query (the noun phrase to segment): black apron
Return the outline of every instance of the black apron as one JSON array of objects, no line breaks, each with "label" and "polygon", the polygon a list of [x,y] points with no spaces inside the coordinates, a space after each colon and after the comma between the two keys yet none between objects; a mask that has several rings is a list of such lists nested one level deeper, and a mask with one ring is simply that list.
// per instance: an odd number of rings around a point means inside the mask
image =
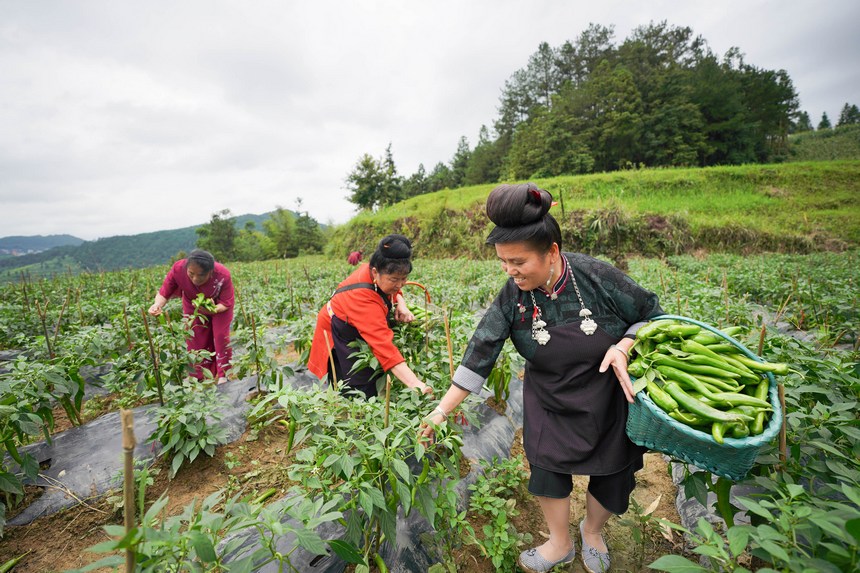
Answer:
[{"label": "black apron", "polygon": [[628,407],[623,391],[611,366],[604,374],[598,371],[607,349],[618,340],[600,328],[590,337],[580,330],[580,320],[564,325],[548,328],[551,338],[545,346],[538,346],[534,356],[526,365],[523,390],[524,414],[524,449],[530,464],[553,472],[583,475],[607,475],[619,472],[641,457],[647,450],[630,442],[625,430]]},{"label": "black apron", "polygon": [[[351,371],[357,359],[349,357],[357,350],[349,345],[356,340],[363,340],[356,328],[332,313],[331,318],[332,343],[333,347],[332,353],[335,366],[335,374],[342,392],[346,392],[349,388],[360,390],[367,397],[377,396],[377,382],[382,376],[383,372],[369,368],[364,368],[355,372]],[[388,309],[389,328],[392,324],[391,312],[393,305],[390,299],[377,290],[372,283],[355,283],[339,288],[333,293],[332,297],[339,293],[358,288],[365,288],[376,291],[385,303]],[[329,375],[331,380],[332,373],[329,365]]]}]

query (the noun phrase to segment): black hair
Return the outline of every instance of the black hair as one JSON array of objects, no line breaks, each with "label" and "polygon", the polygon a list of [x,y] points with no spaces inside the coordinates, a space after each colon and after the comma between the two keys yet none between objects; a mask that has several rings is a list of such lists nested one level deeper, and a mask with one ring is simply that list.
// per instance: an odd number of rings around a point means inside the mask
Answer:
[{"label": "black hair", "polygon": [[398,273],[407,274],[411,272],[412,268],[411,255],[412,257],[412,247],[410,241],[405,236],[398,234],[392,234],[383,238],[379,243],[375,251],[369,261],[370,266],[383,274],[391,274]]},{"label": "black hair", "polygon": [[215,261],[214,257],[210,252],[200,249],[194,249],[187,255],[185,266],[187,268],[189,264],[194,264],[200,267],[204,273],[209,273],[214,269]]},{"label": "black hair", "polygon": [[537,251],[547,252],[555,242],[561,248],[562,242],[559,224],[549,212],[552,202],[552,196],[548,191],[540,189],[533,183],[523,184],[502,184],[492,190],[487,199],[486,208],[487,216],[496,226],[490,233],[485,242],[489,245],[522,242],[527,243]]}]

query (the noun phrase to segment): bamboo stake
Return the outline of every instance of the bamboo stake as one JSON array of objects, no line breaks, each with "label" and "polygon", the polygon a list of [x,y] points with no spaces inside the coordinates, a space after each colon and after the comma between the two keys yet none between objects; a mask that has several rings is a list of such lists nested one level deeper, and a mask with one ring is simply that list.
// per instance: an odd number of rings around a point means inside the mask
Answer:
[{"label": "bamboo stake", "polygon": [[763,324],[760,333],[758,345],[758,353],[757,351],[758,356],[762,356],[763,348],[765,339],[766,329],[766,325]]},{"label": "bamboo stake", "polygon": [[51,345],[51,341],[49,336],[47,327],[46,322],[46,316],[48,305],[48,301],[45,304],[44,310],[41,306],[38,299],[34,299],[34,301],[42,326],[46,344],[49,356],[52,360],[54,357],[54,352]]},{"label": "bamboo stake", "polygon": [[447,346],[449,362],[449,369],[451,378],[453,381],[454,375],[453,356],[452,343],[451,339],[449,321],[448,314],[448,310],[446,307],[444,310],[444,325],[445,329]]},{"label": "bamboo stake", "polygon": [[[134,467],[133,460],[136,443],[134,431],[133,411],[122,409],[120,413],[122,430],[122,445],[124,453],[124,524],[127,534],[135,527],[134,502]],[[126,552],[126,573],[133,573],[135,566],[135,554],[133,548],[128,548]]]},{"label": "bamboo stake", "polygon": [[141,314],[142,314],[151,357],[153,364],[160,404],[162,407],[164,404],[162,383],[160,373],[160,368],[158,362],[158,360],[148,322],[147,313],[145,309],[141,308]]},{"label": "bamboo stake", "polygon": [[124,303],[123,310],[123,316],[126,334],[128,350],[131,351],[133,347],[128,319],[127,304],[128,303]]},{"label": "bamboo stake", "polygon": [[70,299],[71,293],[71,289],[69,289],[63,303],[63,305],[60,310],[55,328],[54,327],[53,344],[55,349],[57,345],[57,340],[61,322],[66,308]]},{"label": "bamboo stake", "polygon": [[330,344],[327,331],[323,330],[325,340],[329,356],[330,363],[331,369],[331,384],[332,388],[336,391],[338,386],[337,381],[334,358],[333,357],[333,350]]},{"label": "bamboo stake", "polygon": [[391,385],[391,375],[386,373],[385,405],[384,428],[388,428],[389,424],[390,401]]},{"label": "bamboo stake", "polygon": [[779,448],[780,464],[783,469],[786,463],[787,455],[786,419],[786,409],[784,385],[779,382],[777,386],[778,390],[778,395],[782,410],[782,414],[783,418],[779,434]]}]

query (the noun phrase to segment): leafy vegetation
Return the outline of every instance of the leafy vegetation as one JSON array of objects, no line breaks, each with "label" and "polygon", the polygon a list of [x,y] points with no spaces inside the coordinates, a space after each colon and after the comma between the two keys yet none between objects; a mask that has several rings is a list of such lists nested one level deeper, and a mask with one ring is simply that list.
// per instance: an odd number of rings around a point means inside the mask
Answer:
[{"label": "leafy vegetation", "polygon": [[[451,551],[473,546],[476,558],[502,564],[521,547],[527,532],[512,531],[510,518],[523,494],[512,481],[518,474],[502,460],[482,468],[488,480],[475,483],[473,508],[458,507],[459,432],[456,423],[447,422],[437,447],[429,448],[417,440],[417,425],[430,404],[423,397],[394,384],[391,400],[346,400],[322,387],[298,390],[283,382],[290,373],[273,357],[290,340],[299,358],[307,348],[316,311],[351,267],[345,262],[318,256],[285,261],[237,263],[231,267],[240,294],[235,324],[238,367],[259,377],[261,392],[252,405],[249,420],[255,428],[281,427],[288,431],[290,463],[282,468],[284,483],[302,485],[292,493],[296,507],[223,497],[190,506],[180,516],[165,517],[159,504],[141,508],[144,519],[130,536],[112,526],[114,540],[99,548],[116,552],[132,546],[154,570],[181,554],[190,562],[226,564],[221,539],[252,521],[264,541],[254,559],[288,562],[290,556],[273,543],[284,530],[276,522],[280,511],[338,520],[345,532],[330,548],[365,572],[381,562],[380,544],[393,536],[394,517],[400,512],[420,511],[436,529],[440,565],[451,571]],[[703,522],[685,532],[694,552],[663,556],[650,566],[667,570],[769,569],[788,572],[811,568],[824,571],[850,570],[858,565],[860,509],[857,418],[858,370],[857,250],[836,253],[689,256],[628,259],[630,275],[659,295],[666,310],[718,326],[738,323],[751,332],[742,342],[768,360],[792,366],[785,382],[787,447],[783,457],[776,443],[764,446],[744,484],[755,488],[734,501],[740,510],[727,528]],[[172,392],[190,392],[181,385],[191,358],[184,352],[179,305],[169,305],[163,320],[149,326],[158,364],[155,368],[142,314],[166,268],[158,267],[5,284],[0,301],[0,345],[26,354],[0,374],[3,428],[3,503],[10,510],[22,501],[22,484],[39,470],[20,447],[51,433],[54,401],[65,400],[73,413],[88,408],[75,402],[80,386],[56,381],[71,380],[83,364],[112,365],[102,382],[124,407],[157,401],[158,376],[164,382],[166,403],[175,401]],[[410,305],[426,310],[418,324],[397,327],[397,343],[438,394],[445,391],[452,364],[461,354],[477,320],[476,311],[487,305],[505,279],[494,261],[418,258],[411,278],[425,287],[405,286]],[[189,415],[170,415],[169,435],[208,453],[219,446],[201,433],[199,413],[218,409],[203,403],[206,391],[196,391],[193,399],[175,407]],[[665,527],[641,508],[626,521],[639,532],[636,553],[641,559],[650,534]],[[706,505],[714,476],[689,466],[683,488]],[[327,549],[310,532],[299,537],[315,552]],[[191,462],[189,448],[176,463],[179,470]],[[499,379],[516,367],[501,360]],[[468,404],[463,408],[471,424],[476,422]],[[291,527],[311,527],[321,521],[308,521]],[[696,553],[710,560],[697,564]]]}]

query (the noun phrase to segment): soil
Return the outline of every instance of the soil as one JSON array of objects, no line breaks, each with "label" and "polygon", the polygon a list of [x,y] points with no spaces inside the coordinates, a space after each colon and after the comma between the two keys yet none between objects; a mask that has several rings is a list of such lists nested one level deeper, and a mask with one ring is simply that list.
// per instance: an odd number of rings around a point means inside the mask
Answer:
[{"label": "soil", "polygon": [[[218,448],[213,458],[202,456],[182,469],[169,481],[166,460],[160,459],[153,468],[158,471],[153,485],[148,488],[148,503],[155,501],[162,493],[170,498],[166,510],[172,515],[180,513],[195,497],[198,502],[219,489],[224,489],[231,496],[237,493],[256,495],[273,487],[284,493],[291,487],[286,474],[291,458],[286,452],[287,431],[277,424],[266,428],[258,435],[250,430],[238,441]],[[25,555],[15,569],[15,573],[49,573],[75,569],[98,560],[105,555],[86,551],[89,547],[109,539],[102,529],[105,524],[122,524],[122,510],[114,507],[107,495],[97,499],[85,500],[79,505],[39,519],[26,526],[8,526],[0,543],[0,564],[18,556]],[[643,541],[636,544],[631,526],[622,522],[633,518],[633,511],[609,521],[604,534],[612,555],[614,571],[648,571],[646,564],[663,554],[684,552],[680,537],[663,537],[653,525],[641,528]],[[652,515],[678,523],[679,519],[674,503],[676,489],[667,470],[667,463],[660,453],[648,453],[645,458],[645,467],[637,475],[637,486],[633,495],[643,511],[657,501]],[[544,543],[546,527],[536,500],[523,489],[517,496],[518,515],[511,519],[518,532],[531,534],[534,540],[529,547]],[[476,546],[466,544],[452,556],[460,572],[489,573],[496,571],[491,562],[480,554]],[[571,508],[571,532],[579,552],[578,523],[582,518],[587,477],[575,477]],[[511,455],[523,455],[521,433],[517,432]],[[474,530],[479,533],[484,524],[479,517],[468,515]],[[562,570],[576,572],[585,571],[578,560]],[[38,488],[28,488],[29,498],[39,495]],[[16,512],[10,511],[6,519],[13,517]],[[26,507],[27,500],[17,508]]]}]

